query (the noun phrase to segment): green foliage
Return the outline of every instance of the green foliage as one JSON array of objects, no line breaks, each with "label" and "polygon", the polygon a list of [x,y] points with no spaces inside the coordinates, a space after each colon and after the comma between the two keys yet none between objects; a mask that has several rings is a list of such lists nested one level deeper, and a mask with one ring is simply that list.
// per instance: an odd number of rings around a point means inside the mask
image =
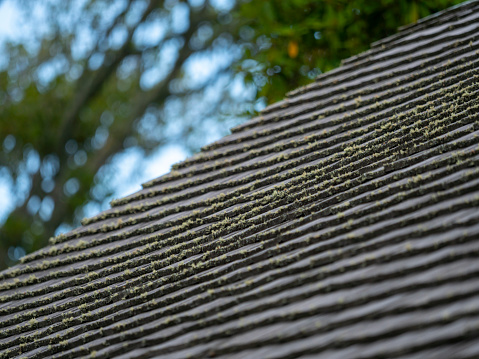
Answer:
[{"label": "green foliage", "polygon": [[246,21],[241,33],[248,42],[243,59],[253,59],[256,65],[242,70],[248,73],[247,79],[254,82],[259,88],[259,97],[264,96],[268,104],[281,100],[287,92],[308,83],[319,74],[330,70],[340,65],[341,60],[350,57],[368,49],[371,43],[395,33],[400,26],[414,22],[421,18],[461,2],[461,0],[380,0],[376,1],[358,0],[349,1],[281,0],[253,0],[242,5],[236,15]]}]

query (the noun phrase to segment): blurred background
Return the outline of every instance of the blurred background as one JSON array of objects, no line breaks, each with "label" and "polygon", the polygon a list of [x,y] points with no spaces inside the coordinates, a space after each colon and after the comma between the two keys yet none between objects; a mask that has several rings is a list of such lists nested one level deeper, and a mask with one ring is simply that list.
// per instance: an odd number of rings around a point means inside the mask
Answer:
[{"label": "blurred background", "polygon": [[78,226],[82,217],[90,217],[108,208],[111,199],[127,195],[140,189],[141,183],[168,172],[172,164],[180,161],[209,143],[229,133],[229,128],[249,119],[266,106],[283,98],[286,92],[313,81],[318,75],[340,65],[340,60],[368,49],[370,43],[394,33],[398,27],[461,2],[457,0],[208,0],[0,0],[0,269],[13,265],[24,255],[45,245],[49,238]]}]

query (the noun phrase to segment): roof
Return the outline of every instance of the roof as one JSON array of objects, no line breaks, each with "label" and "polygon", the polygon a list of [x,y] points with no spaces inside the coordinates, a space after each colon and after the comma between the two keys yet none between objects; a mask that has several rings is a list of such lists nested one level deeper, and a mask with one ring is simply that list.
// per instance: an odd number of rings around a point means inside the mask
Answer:
[{"label": "roof", "polygon": [[146,183],[142,191],[112,202],[112,208],[84,221],[82,227],[52,239],[49,246],[24,258],[23,262],[0,273],[0,358],[12,357],[181,358],[475,358],[479,356],[479,126],[478,116],[479,2],[474,0],[403,28],[395,35],[375,43],[369,51],[344,61],[341,67],[318,77],[314,83],[290,93],[284,100],[265,109],[260,116],[232,129],[232,134],[203,148],[201,152],[176,165],[171,173]]}]

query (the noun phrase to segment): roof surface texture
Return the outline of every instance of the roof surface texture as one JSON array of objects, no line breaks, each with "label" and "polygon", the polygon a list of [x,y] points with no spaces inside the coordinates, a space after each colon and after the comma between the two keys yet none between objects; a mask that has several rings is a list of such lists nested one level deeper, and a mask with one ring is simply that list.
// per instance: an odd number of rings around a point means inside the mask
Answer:
[{"label": "roof surface texture", "polygon": [[79,229],[52,239],[49,246],[28,256],[20,264],[0,273],[0,357],[63,358],[87,356],[98,358],[438,358],[478,358],[479,348],[479,5],[477,1],[455,7],[401,29],[399,33],[374,44],[370,50],[343,62],[342,67],[320,76],[314,83],[290,93],[286,99],[265,109],[261,115],[233,129],[232,134],[204,148],[200,153],[175,166],[171,173],[146,183],[141,191],[113,202],[111,209],[85,221]]}]

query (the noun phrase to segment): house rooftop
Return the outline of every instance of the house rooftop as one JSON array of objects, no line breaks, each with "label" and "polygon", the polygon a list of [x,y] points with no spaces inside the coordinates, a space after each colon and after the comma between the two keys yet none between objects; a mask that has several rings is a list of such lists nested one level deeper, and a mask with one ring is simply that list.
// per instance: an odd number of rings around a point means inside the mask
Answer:
[{"label": "house rooftop", "polygon": [[112,202],[112,208],[84,221],[81,227],[52,239],[47,247],[25,257],[19,264],[0,273],[0,358],[70,358],[74,357],[127,358],[479,358],[479,135],[479,1],[470,1],[402,28],[397,34],[377,42],[369,50],[344,61],[340,67],[318,77],[314,83],[290,92],[285,99],[266,108],[260,115],[233,129],[231,134],[203,148],[201,152],[176,165],[170,173],[144,184],[141,191]]}]

